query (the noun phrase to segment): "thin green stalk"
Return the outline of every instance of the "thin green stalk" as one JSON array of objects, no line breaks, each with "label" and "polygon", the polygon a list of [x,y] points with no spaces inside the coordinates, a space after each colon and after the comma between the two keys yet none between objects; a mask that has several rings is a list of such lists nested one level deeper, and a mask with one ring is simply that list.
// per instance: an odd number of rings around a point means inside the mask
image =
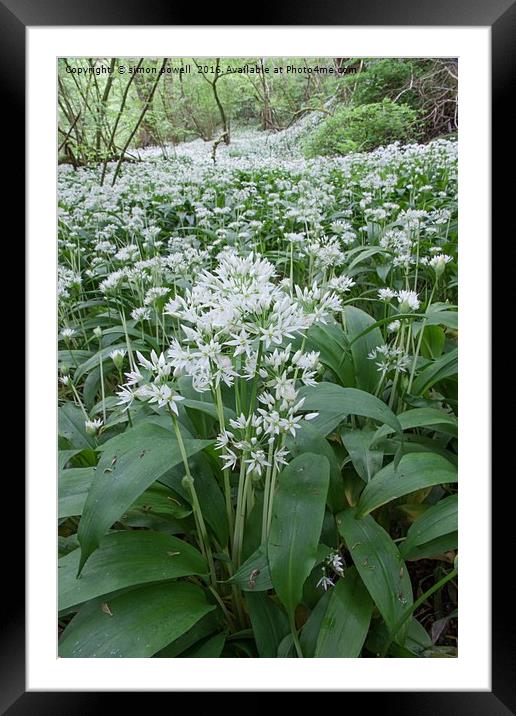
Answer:
[{"label": "thin green stalk", "polygon": [[291,614],[289,616],[290,627],[294,645],[296,650],[297,656],[299,658],[304,658],[302,650],[298,636],[293,613]]},{"label": "thin green stalk", "polygon": [[268,533],[268,507],[270,494],[270,490],[272,467],[272,461],[274,445],[272,440],[269,449],[267,461],[269,464],[267,468],[264,489],[264,499],[262,513],[262,532],[261,543],[265,544]]},{"label": "thin green stalk", "polygon": [[[224,469],[223,473],[224,483],[224,489],[226,509],[229,529],[230,536],[234,527],[234,515],[231,500],[231,496],[230,473],[229,469]],[[221,394],[220,383],[218,384],[215,391],[217,409],[219,420],[219,424],[221,432],[225,431],[224,407]]]},{"label": "thin green stalk", "polygon": [[178,443],[186,474],[188,485],[192,500],[192,507],[198,530],[200,546],[206,557],[208,564],[213,587],[216,588],[217,583],[216,574],[213,556],[205,523],[195,487],[194,480],[191,474],[185,447],[177,419],[174,413],[169,409],[172,419],[174,430]]},{"label": "thin green stalk", "polygon": [[[408,384],[407,389],[407,393],[411,393],[410,392],[415,375],[416,367],[418,358],[422,343],[423,336],[427,321],[427,318],[424,318],[421,326],[417,344],[413,360]],[[437,278],[433,287],[430,296],[425,312],[428,312],[428,310],[431,305],[437,284]]]}]

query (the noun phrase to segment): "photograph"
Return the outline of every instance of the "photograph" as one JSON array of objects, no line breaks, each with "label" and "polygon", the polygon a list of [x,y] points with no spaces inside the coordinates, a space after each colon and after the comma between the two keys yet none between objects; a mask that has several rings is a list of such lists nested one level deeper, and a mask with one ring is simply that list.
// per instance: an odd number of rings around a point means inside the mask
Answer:
[{"label": "photograph", "polygon": [[57,131],[58,549],[58,649],[60,658],[452,658],[458,657],[458,207],[459,65],[457,57],[59,57],[57,64]]}]

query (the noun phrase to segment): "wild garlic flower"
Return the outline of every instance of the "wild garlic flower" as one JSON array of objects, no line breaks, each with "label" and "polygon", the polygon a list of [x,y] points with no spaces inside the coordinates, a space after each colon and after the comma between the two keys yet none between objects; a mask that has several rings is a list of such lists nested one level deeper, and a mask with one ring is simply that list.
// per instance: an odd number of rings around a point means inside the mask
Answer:
[{"label": "wild garlic flower", "polygon": [[90,420],[85,420],[85,429],[87,434],[91,435],[95,435],[99,431],[103,424],[102,419],[98,419]]},{"label": "wild garlic flower", "polygon": [[61,336],[66,340],[68,340],[72,338],[76,335],[76,331],[74,328],[66,327],[67,328],[63,328],[61,332]]},{"label": "wild garlic flower", "polygon": [[109,356],[113,362],[118,371],[120,370],[123,364],[126,355],[126,351],[122,349],[115,349],[109,353]]},{"label": "wild garlic flower", "polygon": [[151,316],[151,310],[147,307],[138,307],[131,312],[131,316],[136,322],[140,322],[146,320],[150,320]]},{"label": "wild garlic flower", "polygon": [[418,294],[416,292],[408,290],[401,290],[396,293],[399,305],[399,309],[401,313],[407,313],[410,311],[416,311],[420,306],[420,302],[418,298]]},{"label": "wild garlic flower", "polygon": [[441,253],[434,256],[428,261],[428,265],[433,268],[437,277],[439,277],[445,270],[447,264],[453,260],[451,256]]},{"label": "wild garlic flower", "polygon": [[184,399],[175,389],[172,374],[174,366],[162,352],[159,356],[153,349],[148,360],[140,352],[136,353],[139,366],[144,369],[145,375],[138,369],[132,371],[125,374],[128,380],[117,393],[119,400],[118,405],[124,405],[127,410],[136,399],[154,404],[161,408],[165,407],[178,416],[178,403]]},{"label": "wild garlic flower", "polygon": [[328,287],[334,291],[341,294],[346,293],[354,286],[356,282],[350,277],[345,275],[340,275],[342,276],[332,278],[328,283]]},{"label": "wild garlic flower", "polygon": [[405,372],[410,363],[410,359],[401,348],[391,347],[383,345],[375,348],[367,355],[370,360],[377,360],[376,364],[378,368],[378,372],[380,372],[384,375],[392,371],[399,370],[397,371]]}]

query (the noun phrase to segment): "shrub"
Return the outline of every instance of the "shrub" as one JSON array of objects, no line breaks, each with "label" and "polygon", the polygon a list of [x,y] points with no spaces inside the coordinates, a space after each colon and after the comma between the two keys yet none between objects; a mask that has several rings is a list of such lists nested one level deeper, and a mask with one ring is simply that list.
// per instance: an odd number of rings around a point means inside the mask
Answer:
[{"label": "shrub", "polygon": [[357,151],[369,151],[386,144],[399,140],[404,142],[413,140],[417,138],[417,131],[415,125],[417,115],[416,111],[403,104],[397,104],[389,100],[352,107],[344,107],[336,111],[334,115],[325,120],[310,137],[305,144],[305,154],[310,157],[318,155],[342,155]]}]

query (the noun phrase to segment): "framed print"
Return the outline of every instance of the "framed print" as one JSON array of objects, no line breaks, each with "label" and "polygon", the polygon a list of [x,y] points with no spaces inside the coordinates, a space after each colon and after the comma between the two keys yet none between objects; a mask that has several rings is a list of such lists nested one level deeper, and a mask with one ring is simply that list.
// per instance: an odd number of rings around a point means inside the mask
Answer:
[{"label": "framed print", "polygon": [[[491,591],[491,569],[505,571],[491,556],[490,308],[491,218],[503,216],[508,186],[490,192],[492,130],[495,161],[510,130],[504,110],[513,76],[512,3],[394,6],[382,13],[369,4],[340,11],[297,7],[295,26],[283,8],[273,11],[270,25],[189,25],[185,15],[130,3],[103,6],[0,2],[9,166],[15,174],[5,212],[27,216],[27,375],[26,586],[18,533],[8,554],[13,606],[4,613],[2,711],[13,714],[99,709],[97,692],[328,691],[390,694],[401,712],[440,708],[504,714],[514,710],[505,590]],[[493,524],[497,559],[503,561],[506,493]],[[22,505],[20,480],[9,480],[7,505]],[[26,214],[22,201],[22,147],[26,147]]]}]

